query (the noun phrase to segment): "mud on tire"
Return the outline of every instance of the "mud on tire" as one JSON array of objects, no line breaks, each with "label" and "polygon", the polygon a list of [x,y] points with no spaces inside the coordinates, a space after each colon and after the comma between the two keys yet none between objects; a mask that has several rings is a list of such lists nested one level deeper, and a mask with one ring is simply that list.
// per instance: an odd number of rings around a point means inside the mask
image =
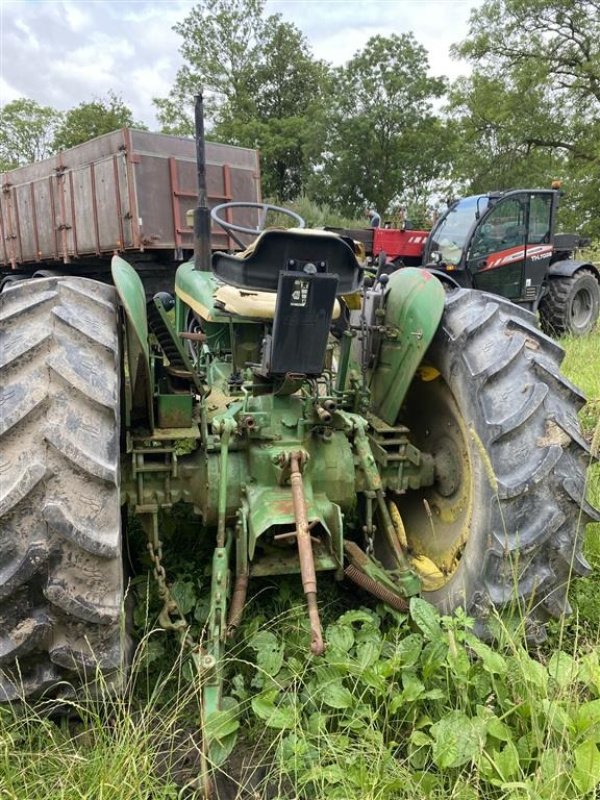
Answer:
[{"label": "mud on tire", "polygon": [[55,693],[69,692],[68,685],[95,679],[99,669],[110,683],[118,680],[123,654],[121,623],[123,581],[119,487],[120,372],[118,322],[115,289],[87,279],[55,277],[25,282],[0,295],[0,702],[37,695],[60,684]]},{"label": "mud on tire", "polygon": [[[420,447],[434,454],[450,476],[439,480],[436,486],[399,499],[407,530],[423,533],[413,538],[413,547],[440,563],[441,542],[454,543],[453,566],[444,585],[423,595],[446,613],[461,605],[477,620],[479,631],[485,634],[494,607],[525,621],[530,640],[543,639],[545,621],[569,612],[567,594],[570,576],[586,573],[588,567],[581,550],[586,522],[600,516],[585,500],[586,472],[590,459],[588,446],[580,432],[577,415],[585,400],[578,390],[558,371],[565,351],[536,328],[534,315],[496,296],[461,289],[446,296],[445,314],[426,358],[441,374],[432,383],[414,380],[404,416]],[[437,423],[428,406],[445,386],[457,419],[443,413]],[[453,459],[470,465],[459,479],[461,468],[447,470]],[[457,428],[454,443],[446,443]]]}]

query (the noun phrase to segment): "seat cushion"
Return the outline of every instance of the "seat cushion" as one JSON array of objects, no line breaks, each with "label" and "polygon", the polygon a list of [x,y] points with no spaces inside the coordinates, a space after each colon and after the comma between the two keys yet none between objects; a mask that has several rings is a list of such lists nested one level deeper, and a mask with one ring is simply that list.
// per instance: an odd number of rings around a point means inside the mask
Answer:
[{"label": "seat cushion", "polygon": [[[246,289],[241,289],[225,284],[218,287],[214,294],[215,303],[219,304],[226,312],[244,317],[268,320],[273,319],[277,295],[273,292],[269,292]],[[336,298],[331,319],[338,319],[341,313],[341,305]]]}]

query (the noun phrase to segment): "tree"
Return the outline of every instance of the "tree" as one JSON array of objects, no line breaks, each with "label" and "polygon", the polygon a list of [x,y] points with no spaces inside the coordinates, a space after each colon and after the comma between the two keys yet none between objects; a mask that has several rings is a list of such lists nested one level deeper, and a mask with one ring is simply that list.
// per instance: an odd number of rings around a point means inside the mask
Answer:
[{"label": "tree", "polygon": [[0,170],[5,171],[49,156],[53,153],[51,145],[55,130],[61,119],[61,113],[48,106],[43,106],[28,98],[19,98],[3,106],[0,124]]},{"label": "tree", "polygon": [[470,60],[475,68],[473,76],[456,83],[451,94],[451,109],[461,133],[463,147],[456,164],[456,175],[473,191],[529,185],[549,185],[551,178],[563,178],[566,193],[561,219],[564,224],[575,225],[595,235],[600,235],[600,204],[597,187],[600,177],[600,0],[486,0],[471,16],[469,37],[455,48],[455,54]]},{"label": "tree", "polygon": [[232,102],[222,110],[221,117],[214,127],[214,134],[219,140],[260,149],[264,194],[283,201],[295,198],[301,193],[310,172],[310,151],[321,116],[324,86],[328,68],[321,62],[315,61],[301,32],[292,24],[283,22],[279,14],[266,18],[262,33],[263,42],[259,61],[251,66],[247,78],[247,85],[251,88],[252,102],[245,100],[239,106]]},{"label": "tree", "polygon": [[109,91],[105,98],[97,98],[89,102],[85,102],[66,112],[55,132],[52,142],[53,151],[67,149],[101,135],[125,127],[147,128],[143,123],[135,122],[131,111],[119,96]]},{"label": "tree", "polygon": [[[375,36],[343,67],[337,70],[330,97],[332,112],[321,167],[314,181],[314,189],[348,212],[355,212],[366,203],[377,207],[382,213],[408,189],[417,187],[427,169],[427,160],[419,145],[421,137],[427,136],[428,126],[439,127],[432,111],[432,100],[443,95],[446,86],[442,79],[429,77],[426,51],[409,33],[387,37]],[[436,171],[441,170],[446,158],[441,141],[438,150],[434,145],[435,159],[429,161]],[[429,169],[426,181],[433,177]]]},{"label": "tree", "polygon": [[283,21],[279,14],[264,17],[264,0],[203,0],[175,29],[184,39],[181,52],[187,61],[177,74],[174,88],[168,98],[154,99],[164,132],[190,134],[193,130],[191,112],[194,94],[202,88],[205,100],[205,111],[211,136],[223,142],[260,149],[264,194],[283,201],[300,195],[309,173],[311,147],[323,102],[323,88],[327,78],[327,67],[313,58],[306,39],[294,25]]},{"label": "tree", "polygon": [[193,97],[201,90],[204,96],[205,116],[209,125],[219,121],[224,108],[244,109],[252,104],[252,85],[248,83],[252,73],[252,68],[259,60],[265,0],[201,0],[182,21],[172,27],[183,39],[180,51],[185,63],[177,72],[174,86],[167,98],[153,98],[162,132],[180,134],[193,134]]}]

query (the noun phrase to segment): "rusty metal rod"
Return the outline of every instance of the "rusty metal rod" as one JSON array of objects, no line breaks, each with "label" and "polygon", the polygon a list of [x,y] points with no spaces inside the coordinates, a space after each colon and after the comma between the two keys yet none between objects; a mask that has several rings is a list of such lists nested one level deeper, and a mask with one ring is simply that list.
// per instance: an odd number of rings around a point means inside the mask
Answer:
[{"label": "rusty metal rod", "polygon": [[241,622],[246,601],[249,578],[248,573],[240,573],[236,578],[235,584],[231,600],[229,619],[227,625],[227,637],[232,638]]},{"label": "rusty metal rod", "polygon": [[206,335],[201,332],[195,332],[183,331],[178,333],[179,338],[183,339],[202,343],[206,341]]},{"label": "rusty metal rod", "polygon": [[290,480],[297,535],[297,543],[303,587],[306,598],[311,630],[311,650],[314,655],[322,655],[325,649],[317,603],[317,584],[311,538],[310,534],[300,465],[302,458],[302,453],[290,453]]}]

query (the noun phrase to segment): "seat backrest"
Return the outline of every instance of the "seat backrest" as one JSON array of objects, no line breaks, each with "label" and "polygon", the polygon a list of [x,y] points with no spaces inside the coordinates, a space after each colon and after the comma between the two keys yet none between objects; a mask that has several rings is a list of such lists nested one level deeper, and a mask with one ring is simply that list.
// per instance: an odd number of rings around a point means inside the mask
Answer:
[{"label": "seat backrest", "polygon": [[336,234],[325,231],[293,230],[266,230],[257,239],[254,246],[246,255],[240,256],[217,252],[212,256],[212,271],[221,282],[241,288],[277,292],[280,271],[293,271],[334,275],[338,276],[337,295],[350,294],[359,288],[363,272],[350,243]]}]

